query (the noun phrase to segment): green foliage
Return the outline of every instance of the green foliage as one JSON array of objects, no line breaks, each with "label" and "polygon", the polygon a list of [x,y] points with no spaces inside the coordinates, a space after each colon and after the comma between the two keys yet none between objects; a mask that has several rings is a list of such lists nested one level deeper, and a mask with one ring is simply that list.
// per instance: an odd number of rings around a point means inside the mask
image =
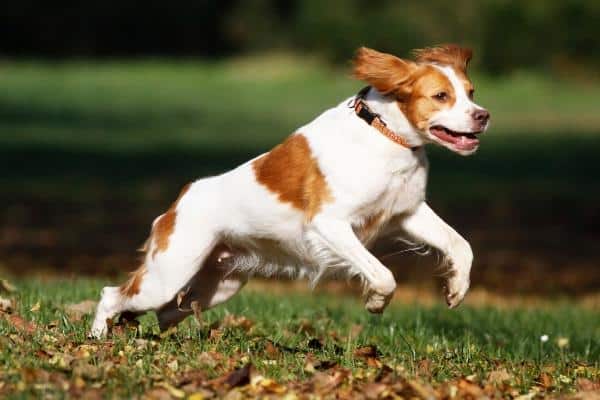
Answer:
[{"label": "green foliage", "polygon": [[367,2],[358,0],[335,0],[324,3],[320,0],[299,1],[285,8],[278,8],[279,1],[260,0],[251,2],[240,2],[233,7],[234,11],[228,18],[228,31],[237,34],[239,48],[245,50],[273,48],[301,49],[322,54],[336,62],[346,62],[357,47],[363,45],[398,54],[406,54],[409,49],[454,42],[475,48],[476,52],[475,64],[488,73],[506,73],[521,69],[534,69],[559,72],[567,74],[590,72],[600,65],[600,47],[598,23],[600,16],[600,2],[580,0],[547,1],[543,0],[523,1],[501,0],[459,0],[455,1],[435,0],[425,2],[417,0],[380,0]]}]

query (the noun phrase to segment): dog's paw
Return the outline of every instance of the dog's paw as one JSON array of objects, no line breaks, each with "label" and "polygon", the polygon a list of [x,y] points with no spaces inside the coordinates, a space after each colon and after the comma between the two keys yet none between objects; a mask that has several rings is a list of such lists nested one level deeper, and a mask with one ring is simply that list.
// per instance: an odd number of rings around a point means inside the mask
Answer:
[{"label": "dog's paw", "polygon": [[444,288],[446,302],[449,308],[455,308],[461,303],[465,296],[469,288],[470,282],[469,277],[452,277],[448,279]]},{"label": "dog's paw", "polygon": [[373,313],[378,314],[382,313],[394,294],[392,293],[388,295],[385,295],[372,291],[367,294],[366,302],[365,303],[365,307],[369,312]]},{"label": "dog's paw", "polygon": [[108,330],[106,324],[102,325],[100,325],[94,324],[89,332],[87,336],[88,339],[100,339],[106,336]]}]

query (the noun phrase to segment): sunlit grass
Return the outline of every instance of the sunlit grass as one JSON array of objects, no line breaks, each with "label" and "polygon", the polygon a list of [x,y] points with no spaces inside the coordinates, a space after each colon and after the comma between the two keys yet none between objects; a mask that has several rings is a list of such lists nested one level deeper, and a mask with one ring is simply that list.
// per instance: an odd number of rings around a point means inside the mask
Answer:
[{"label": "sunlit grass", "polygon": [[[261,373],[278,380],[303,380],[312,374],[305,365],[311,352],[317,360],[334,362],[359,374],[370,369],[354,353],[357,348],[370,345],[377,347],[380,361],[409,376],[417,376],[436,383],[467,376],[476,381],[485,381],[491,371],[503,368],[510,372],[512,385],[526,393],[534,386],[542,373],[549,374],[555,383],[552,390],[564,392],[573,389],[577,378],[598,379],[600,363],[600,313],[562,302],[554,308],[498,310],[490,307],[480,308],[464,307],[451,311],[441,306],[406,305],[393,303],[382,316],[368,315],[357,298],[316,294],[272,295],[250,291],[243,292],[224,305],[203,313],[201,324],[189,317],[171,336],[158,338],[154,316],[144,316],[141,335],[132,330],[107,342],[85,339],[91,318],[89,314],[80,321],[73,321],[64,311],[65,304],[96,298],[105,281],[85,279],[45,282],[33,281],[18,281],[19,292],[14,296],[17,304],[16,313],[35,323],[37,328],[29,340],[12,342],[11,335],[19,332],[7,319],[0,319],[1,352],[0,364],[4,380],[18,382],[26,368],[64,371],[68,380],[72,373],[71,368],[57,366],[56,360],[40,358],[35,353],[42,350],[54,354],[72,353],[78,345],[91,344],[103,349],[86,361],[99,366],[115,357],[120,360],[114,372],[90,382],[121,394],[141,393],[150,388],[149,374],[162,374],[165,381],[174,380],[173,361],[177,360],[180,370],[201,369],[211,378],[223,373],[223,367],[207,368],[201,361],[203,352],[215,352],[233,360],[233,366],[251,362]],[[252,325],[250,329],[218,326],[228,314],[248,318]],[[151,351],[139,349],[139,338],[156,341]],[[273,343],[281,351],[275,358],[265,353],[267,342]],[[542,335],[549,335],[547,343],[540,340]],[[54,321],[58,328],[45,328]],[[36,302],[40,310],[31,311]]]}]

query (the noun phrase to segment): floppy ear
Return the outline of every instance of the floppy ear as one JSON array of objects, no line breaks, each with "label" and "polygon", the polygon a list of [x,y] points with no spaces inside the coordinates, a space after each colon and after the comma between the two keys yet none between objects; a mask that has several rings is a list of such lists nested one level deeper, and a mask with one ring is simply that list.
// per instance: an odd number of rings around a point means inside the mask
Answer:
[{"label": "floppy ear", "polygon": [[417,66],[414,62],[403,60],[390,54],[382,53],[366,47],[361,47],[357,51],[353,61],[354,67],[353,72],[353,76],[358,79],[365,81],[383,94],[389,94],[396,91],[399,95],[406,95],[410,93],[410,86],[412,74],[416,70]]},{"label": "floppy ear", "polygon": [[463,48],[454,44],[447,44],[438,46],[421,49],[417,49],[413,51],[416,61],[420,63],[432,63],[444,65],[449,65],[465,73],[472,57],[472,50],[468,48]]}]

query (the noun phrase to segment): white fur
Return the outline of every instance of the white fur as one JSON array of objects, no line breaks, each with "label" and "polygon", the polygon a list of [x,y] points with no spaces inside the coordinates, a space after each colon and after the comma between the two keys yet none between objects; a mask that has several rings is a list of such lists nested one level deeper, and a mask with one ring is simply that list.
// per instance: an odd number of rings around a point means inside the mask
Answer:
[{"label": "white fur", "polygon": [[[174,297],[183,289],[187,304],[196,298],[205,309],[227,300],[241,288],[250,275],[266,276],[284,275],[309,278],[315,283],[324,276],[342,273],[347,276],[358,275],[363,279],[367,294],[367,309],[381,313],[397,285],[390,270],[371,254],[355,234],[353,228],[375,213],[382,212],[392,231],[403,228],[413,239],[439,249],[449,261],[453,274],[448,283],[448,305],[455,306],[462,300],[469,286],[469,273],[473,256],[469,244],[430,209],[424,201],[428,166],[423,147],[414,151],[394,143],[357,116],[349,105],[350,97],[296,131],[307,138],[311,152],[326,179],[333,201],[324,203],[321,210],[310,222],[302,212],[279,200],[277,196],[257,181],[251,161],[221,175],[197,180],[178,203],[175,229],[170,238],[167,250],[153,255],[156,243],[151,243],[145,259],[146,269],[139,293],[130,298],[121,296],[117,288],[104,288],[92,330],[94,336],[102,336],[106,331],[106,320],[123,311],[158,310],[162,328],[177,322],[190,312],[174,304]],[[417,131],[407,120],[394,101],[372,89],[365,100],[370,108],[380,114],[389,127],[403,137],[414,147],[429,141],[426,133]],[[459,93],[455,108],[442,116],[445,125],[461,129],[463,116],[472,105],[450,68],[442,68]],[[226,260],[206,261],[209,253],[219,243],[227,245]]]}]

